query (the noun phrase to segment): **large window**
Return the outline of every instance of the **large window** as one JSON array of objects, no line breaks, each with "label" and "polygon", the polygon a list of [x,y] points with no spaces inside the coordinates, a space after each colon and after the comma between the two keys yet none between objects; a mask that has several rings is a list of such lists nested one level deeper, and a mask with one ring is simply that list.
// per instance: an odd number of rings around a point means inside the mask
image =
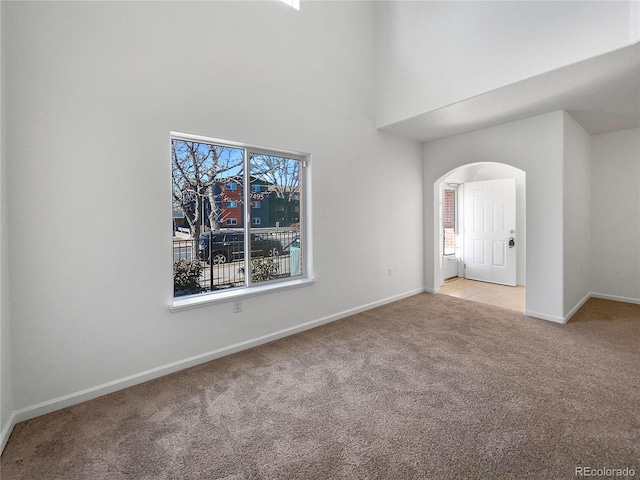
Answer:
[{"label": "large window", "polygon": [[230,292],[247,292],[263,285],[284,284],[292,280],[308,278],[305,239],[308,231],[305,215],[305,175],[307,159],[304,155],[256,148],[239,144],[181,134],[173,134],[171,140],[173,215],[174,298],[187,298],[198,295],[228,296]]}]

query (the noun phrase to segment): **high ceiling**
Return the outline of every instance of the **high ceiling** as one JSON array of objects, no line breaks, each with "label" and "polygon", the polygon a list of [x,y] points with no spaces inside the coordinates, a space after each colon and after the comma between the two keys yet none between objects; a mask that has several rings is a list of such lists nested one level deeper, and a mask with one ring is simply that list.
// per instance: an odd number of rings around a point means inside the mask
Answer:
[{"label": "high ceiling", "polygon": [[382,130],[424,142],[472,131],[560,110],[567,110],[591,135],[630,128],[640,127],[640,43],[533,77],[423,114],[382,128]]}]

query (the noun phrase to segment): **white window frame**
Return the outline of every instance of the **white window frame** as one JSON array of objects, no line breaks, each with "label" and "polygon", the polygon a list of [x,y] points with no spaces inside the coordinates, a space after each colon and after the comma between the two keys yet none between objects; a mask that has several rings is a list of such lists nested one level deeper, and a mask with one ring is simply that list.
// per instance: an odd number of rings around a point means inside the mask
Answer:
[{"label": "white window frame", "polygon": [[252,220],[252,225],[256,226],[261,225],[261,218],[259,217],[253,217]]},{"label": "white window frame", "polygon": [[[301,189],[300,208],[302,221],[300,234],[303,264],[302,275],[253,284],[249,281],[249,286],[232,288],[221,291],[208,292],[182,297],[172,297],[172,302],[169,307],[174,312],[263,294],[307,286],[314,284],[313,263],[312,222],[311,155],[307,153],[293,151],[282,149],[275,149],[244,143],[172,131],[170,135],[169,146],[170,151],[172,140],[181,140],[190,142],[207,143],[235,148],[245,149],[246,166],[248,163],[248,153],[272,155],[299,160],[301,164]],[[247,219],[245,227],[250,232],[251,213],[250,188],[243,188],[243,195],[244,218]],[[245,252],[250,251],[250,235],[245,235]],[[250,185],[250,175],[246,167],[244,185]],[[173,250],[168,258],[173,266]],[[168,209],[168,215],[172,215],[172,204]],[[227,184],[225,188],[233,185],[237,188],[237,184]]]},{"label": "white window frame", "polygon": [[[442,203],[441,207],[442,211],[442,255],[448,257],[457,255],[458,249],[458,218],[459,220],[458,211],[459,200],[458,193],[458,185],[454,184],[446,184],[443,186]],[[447,191],[453,191],[454,207],[454,243],[453,252],[445,253],[446,246],[445,237],[445,228],[444,224],[445,218],[445,192]]]},{"label": "white window frame", "polygon": [[230,217],[232,218],[226,218],[226,225],[229,226],[237,226],[238,222],[238,219],[234,217]]}]

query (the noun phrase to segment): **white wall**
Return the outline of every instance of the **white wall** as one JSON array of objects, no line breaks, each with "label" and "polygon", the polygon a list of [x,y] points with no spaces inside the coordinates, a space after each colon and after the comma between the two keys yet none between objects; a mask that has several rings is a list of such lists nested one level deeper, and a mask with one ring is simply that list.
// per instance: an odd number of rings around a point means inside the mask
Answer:
[{"label": "white wall", "polygon": [[[7,192],[6,175],[7,171],[5,150],[6,146],[5,137],[5,73],[2,48],[3,44],[2,38],[4,34],[0,38],[0,65],[1,69],[0,76],[0,452],[2,451],[9,427],[9,419],[13,410],[13,397],[11,347],[10,314],[9,307],[8,256]],[[0,26],[2,23],[4,3],[0,3]]]},{"label": "white wall", "polygon": [[534,76],[632,44],[639,40],[636,2],[585,1],[575,2],[500,2],[481,1],[477,2],[376,2],[376,39],[377,43],[376,72],[377,89],[376,120],[378,126],[386,126]]},{"label": "white wall", "polygon": [[571,316],[589,296],[591,283],[591,138],[585,131],[569,114],[564,112],[564,123],[563,213],[564,273],[564,316]]},{"label": "white wall", "polygon": [[640,128],[627,130],[592,136],[592,189],[591,228],[592,250],[592,292],[602,296],[640,303]]},{"label": "white wall", "polygon": [[516,182],[516,231],[515,236],[517,252],[516,267],[516,283],[519,285],[526,285],[526,175],[523,171],[508,165],[493,163],[482,163],[467,166],[459,169],[451,175],[447,177],[448,180],[459,183],[481,181],[506,178],[515,178]]},{"label": "white wall", "polygon": [[435,201],[432,186],[449,172],[466,164],[480,162],[495,162],[507,164],[523,170],[526,174],[526,230],[527,234],[526,269],[526,311],[529,315],[556,321],[563,321],[563,251],[562,202],[563,134],[564,112],[556,112],[549,114],[478,131],[426,143],[424,149],[425,221],[425,287],[429,290],[435,289],[435,267],[434,244],[437,240],[437,233],[434,229]]},{"label": "white wall", "polygon": [[[300,13],[276,2],[20,2],[3,4],[2,30],[5,41],[8,186],[11,262],[14,407],[24,416],[34,413],[62,404],[67,394],[73,403],[79,391],[114,382],[112,389],[138,380],[142,371],[155,376],[188,359],[320,319],[332,319],[359,308],[423,290],[422,209],[422,146],[375,130],[373,116],[373,5],[355,2],[303,2]],[[313,286],[243,300],[243,312],[233,315],[230,302],[170,314],[168,308],[172,294],[170,224],[171,220],[169,138],[172,130],[312,153],[315,274],[317,281]]]}]

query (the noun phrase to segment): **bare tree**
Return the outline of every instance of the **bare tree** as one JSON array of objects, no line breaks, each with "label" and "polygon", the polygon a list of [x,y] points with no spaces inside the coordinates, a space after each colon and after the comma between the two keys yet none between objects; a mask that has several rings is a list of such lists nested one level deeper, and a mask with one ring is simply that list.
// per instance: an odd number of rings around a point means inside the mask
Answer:
[{"label": "bare tree", "polygon": [[252,154],[250,164],[251,177],[266,183],[268,195],[277,197],[269,202],[277,209],[269,221],[277,223],[283,221],[287,224],[299,223],[299,214],[292,213],[292,209],[299,204],[301,184],[300,176],[301,162],[300,160],[262,154]]},{"label": "bare tree", "polygon": [[269,190],[276,193],[279,198],[284,198],[288,202],[299,199],[300,189],[300,161],[281,157],[265,155],[261,155],[254,154],[251,158],[251,175],[269,183]]},{"label": "bare tree", "polygon": [[173,206],[182,212],[189,225],[191,235],[195,242],[204,230],[205,220],[205,210],[208,210],[209,225],[214,229],[219,229],[222,221],[222,215],[219,205],[225,198],[224,182],[237,183],[237,178],[232,178],[242,172],[243,155],[238,153],[238,149],[202,143],[173,139],[172,144],[172,183]]}]

